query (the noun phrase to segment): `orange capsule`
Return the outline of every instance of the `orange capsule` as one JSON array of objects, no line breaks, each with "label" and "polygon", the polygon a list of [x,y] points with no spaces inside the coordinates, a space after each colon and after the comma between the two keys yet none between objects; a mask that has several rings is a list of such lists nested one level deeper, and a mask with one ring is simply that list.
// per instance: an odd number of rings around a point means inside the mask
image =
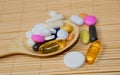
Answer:
[{"label": "orange capsule", "polygon": [[101,47],[101,45],[99,41],[97,40],[93,42],[89,48],[87,53],[86,56],[86,63],[91,64],[92,64],[96,61],[95,60],[97,57],[100,51]]},{"label": "orange capsule", "polygon": [[89,16],[85,13],[81,13],[78,15],[82,18],[86,18],[84,17]]},{"label": "orange capsule", "polygon": [[71,41],[74,37],[74,34],[72,33],[70,33],[67,39],[67,41]]}]

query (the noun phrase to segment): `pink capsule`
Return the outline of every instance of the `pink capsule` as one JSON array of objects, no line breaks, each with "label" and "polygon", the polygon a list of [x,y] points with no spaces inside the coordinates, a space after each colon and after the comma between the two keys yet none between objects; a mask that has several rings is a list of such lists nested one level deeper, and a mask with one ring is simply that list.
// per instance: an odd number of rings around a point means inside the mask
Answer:
[{"label": "pink capsule", "polygon": [[37,43],[41,43],[45,41],[45,36],[41,35],[32,35],[32,40]]},{"label": "pink capsule", "polygon": [[97,21],[96,17],[94,16],[89,16],[85,17],[84,21],[86,25],[91,26],[91,25],[95,25]]}]

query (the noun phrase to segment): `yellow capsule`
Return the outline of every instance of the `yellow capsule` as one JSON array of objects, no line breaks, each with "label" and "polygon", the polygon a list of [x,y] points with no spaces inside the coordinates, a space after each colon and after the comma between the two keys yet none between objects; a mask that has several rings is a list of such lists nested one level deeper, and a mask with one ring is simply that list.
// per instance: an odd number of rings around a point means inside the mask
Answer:
[{"label": "yellow capsule", "polygon": [[99,53],[101,48],[101,43],[97,40],[93,42],[89,48],[87,53],[86,56],[86,63],[91,64],[93,64]]},{"label": "yellow capsule", "polygon": [[64,25],[60,28],[67,31],[68,32],[72,32],[73,31],[73,27],[71,25],[67,24],[65,25]]},{"label": "yellow capsule", "polygon": [[50,53],[55,51],[63,49],[66,45],[66,41],[64,40],[55,40],[48,42],[40,46],[39,50],[38,51],[44,54]]}]

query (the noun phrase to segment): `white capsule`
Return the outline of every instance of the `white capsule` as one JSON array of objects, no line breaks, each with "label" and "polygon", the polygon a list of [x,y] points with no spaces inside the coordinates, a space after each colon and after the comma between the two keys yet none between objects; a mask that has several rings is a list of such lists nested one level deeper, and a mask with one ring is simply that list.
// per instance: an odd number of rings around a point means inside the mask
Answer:
[{"label": "white capsule", "polygon": [[32,32],[30,30],[26,32],[26,36],[27,38],[31,38],[32,36]]},{"label": "white capsule", "polygon": [[46,42],[47,40],[51,40],[55,38],[55,36],[54,35],[50,35],[52,36],[45,37]]},{"label": "white capsule", "polygon": [[36,43],[31,39],[27,39],[27,45],[31,47]]},{"label": "white capsule", "polygon": [[68,37],[68,32],[64,30],[60,29],[57,33],[57,38],[58,36],[57,40],[58,39],[66,40]]},{"label": "white capsule", "polygon": [[80,17],[77,15],[72,15],[70,18],[70,20],[74,23],[78,25],[82,25],[84,22],[84,20]]},{"label": "white capsule", "polygon": [[53,10],[49,12],[49,16],[52,17],[57,16],[59,14],[55,11]]},{"label": "white capsule", "polygon": [[64,22],[60,20],[61,21],[57,21],[48,23],[44,23],[44,26],[47,28],[59,28],[63,26],[64,24]]},{"label": "white capsule", "polygon": [[64,20],[64,15],[63,14],[59,14],[55,16],[50,18],[45,21],[46,23],[51,22],[53,22],[59,20]]}]

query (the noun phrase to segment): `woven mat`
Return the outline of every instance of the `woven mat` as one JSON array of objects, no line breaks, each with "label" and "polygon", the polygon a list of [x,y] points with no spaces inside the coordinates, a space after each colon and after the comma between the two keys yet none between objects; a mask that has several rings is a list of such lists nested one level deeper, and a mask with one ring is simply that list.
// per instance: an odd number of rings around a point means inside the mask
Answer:
[{"label": "woven mat", "polygon": [[[4,58],[0,58],[0,75],[64,75],[62,74],[69,75],[120,75],[120,0],[0,0],[0,50],[2,50],[15,49],[16,45],[14,42],[15,41],[19,40],[27,30],[37,23],[40,23],[45,21],[49,16],[48,17],[48,12],[51,10],[56,10],[59,12],[63,13],[66,17],[67,20],[71,15],[72,14],[78,14],[83,12],[87,13],[91,15],[95,15],[97,17],[98,21],[97,25],[97,30],[100,41],[101,39],[103,49],[102,50],[101,54],[96,62],[92,65],[85,64],[82,68],[75,70],[71,70],[64,66],[63,62],[63,58],[65,54],[71,51],[79,51],[84,53],[85,54],[86,53],[89,46],[89,45],[86,46],[82,44],[79,39],[73,48],[61,54],[54,57],[46,58],[35,57],[24,55],[17,55],[11,56]],[[20,48],[19,46],[16,48]]]}]

